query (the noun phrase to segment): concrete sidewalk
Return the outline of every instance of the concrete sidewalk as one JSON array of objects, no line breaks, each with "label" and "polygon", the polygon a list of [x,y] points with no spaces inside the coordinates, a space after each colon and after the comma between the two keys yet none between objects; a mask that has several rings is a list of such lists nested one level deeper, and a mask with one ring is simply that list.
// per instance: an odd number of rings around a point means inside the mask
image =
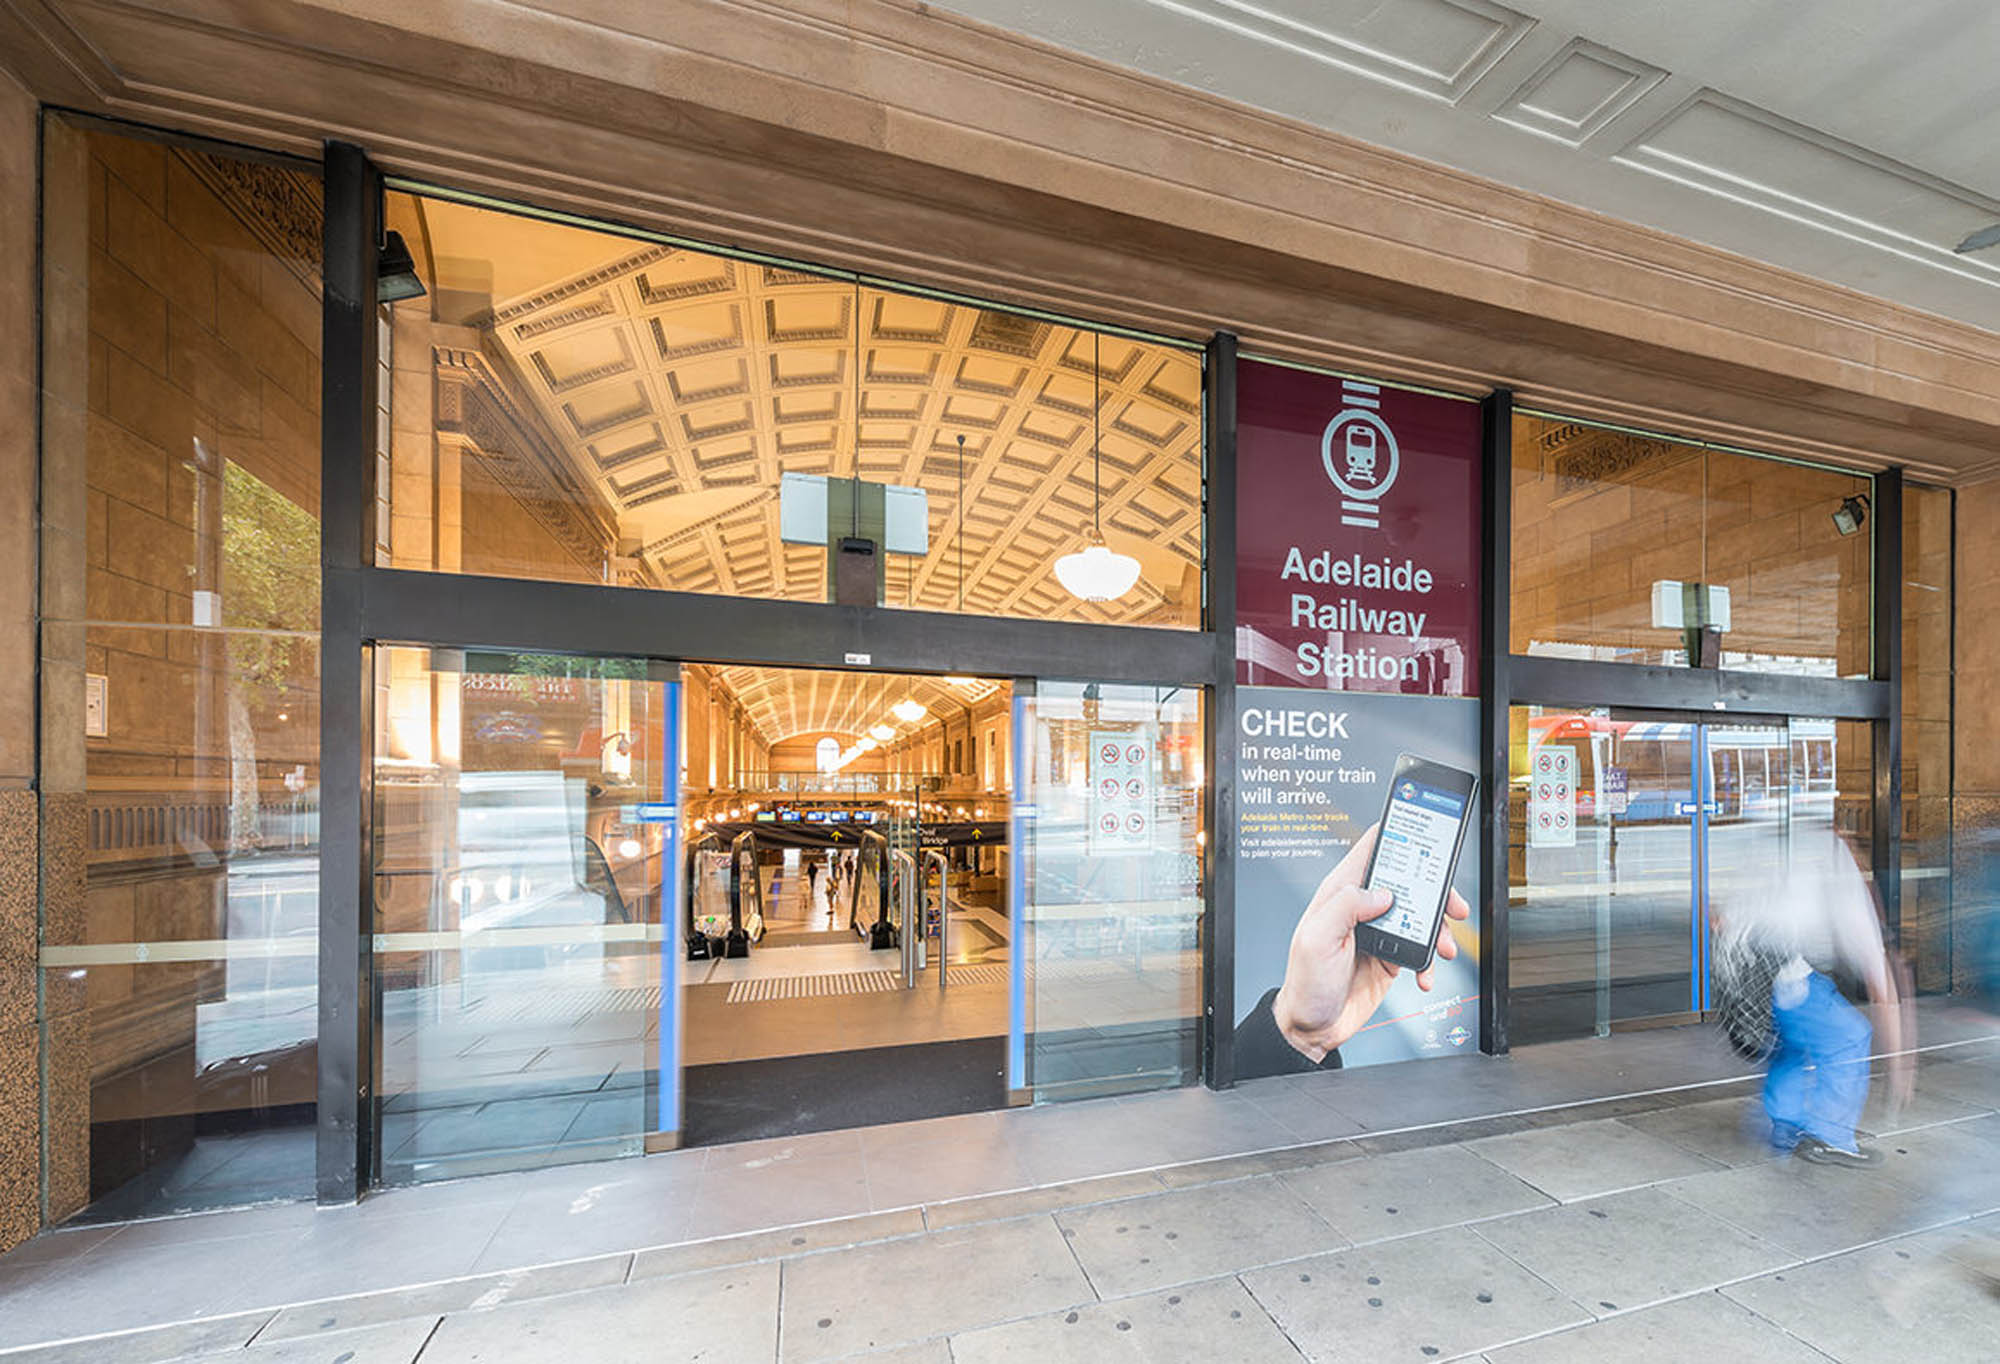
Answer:
[{"label": "concrete sidewalk", "polygon": [[[479,1180],[386,1196],[334,1213],[293,1207],[47,1235],[0,1262],[0,1360],[136,1361],[210,1357],[247,1364],[344,1359],[345,1364],[575,1359],[819,1360],[893,1349],[893,1359],[1548,1359],[1982,1359],[2000,1358],[2000,1300],[1991,1281],[2000,1235],[2000,1040],[1976,1040],[1984,1022],[1937,1014],[1929,1035],[1962,1034],[1923,1057],[1917,1100],[1900,1115],[1870,1107],[1887,1165],[1860,1173],[1771,1158],[1748,1082],[1727,1079],[1638,1096],[1589,1060],[1665,1078],[1712,1056],[1706,1029],[1524,1051],[1513,1060],[1383,1068],[1379,1076],[1421,1086],[1393,1108],[1470,1106],[1484,1115],[1374,1128],[1321,1102],[1331,1092],[1364,1114],[1384,1079],[1366,1072],[1261,1082],[1219,1096],[1201,1090],[697,1152],[700,1176],[663,1175],[659,1159]],[[784,1226],[771,1210],[784,1190],[839,1178],[851,1168],[903,1204]],[[764,1192],[742,1215],[765,1228],[739,1236],[668,1234],[715,1189]],[[925,1198],[973,1169],[1057,1171],[1066,1152],[1075,1174]],[[1322,1117],[1309,1104],[1353,1126],[1329,1139],[1252,1144],[1267,1122],[1292,1133]],[[1622,1098],[1495,1106],[1560,1093],[1564,1084]]]}]

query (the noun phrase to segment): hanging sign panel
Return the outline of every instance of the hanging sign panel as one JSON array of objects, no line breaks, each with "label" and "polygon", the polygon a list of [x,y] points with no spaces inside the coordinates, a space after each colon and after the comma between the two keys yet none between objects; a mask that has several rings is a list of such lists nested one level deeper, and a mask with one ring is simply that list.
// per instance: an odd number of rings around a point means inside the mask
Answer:
[{"label": "hanging sign panel", "polygon": [[1478,689],[1480,414],[1478,404],[1247,360],[1238,372],[1238,681],[1245,684],[1438,696],[1474,696]]}]

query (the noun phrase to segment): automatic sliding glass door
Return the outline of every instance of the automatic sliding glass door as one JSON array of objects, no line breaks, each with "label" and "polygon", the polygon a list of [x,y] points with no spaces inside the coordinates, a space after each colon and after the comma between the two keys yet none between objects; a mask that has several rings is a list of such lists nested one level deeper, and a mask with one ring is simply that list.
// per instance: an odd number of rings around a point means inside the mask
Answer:
[{"label": "automatic sliding glass door", "polygon": [[381,1016],[377,1091],[380,1179],[391,1185],[639,1151],[653,1131],[674,1129],[672,1085],[671,991],[662,989],[662,913],[676,885],[677,686],[644,661],[378,645],[375,658],[374,952]]},{"label": "automatic sliding glass door", "polygon": [[1837,830],[1866,848],[1870,752],[1867,726],[1811,719],[1714,723],[1601,708],[1576,711],[1517,706],[1513,714],[1509,943],[1511,1036],[1516,1043],[1607,1033],[1617,1025],[1692,1019],[1713,1003],[1707,968],[1713,912],[1733,897],[1752,893],[1784,863],[1795,831]]}]

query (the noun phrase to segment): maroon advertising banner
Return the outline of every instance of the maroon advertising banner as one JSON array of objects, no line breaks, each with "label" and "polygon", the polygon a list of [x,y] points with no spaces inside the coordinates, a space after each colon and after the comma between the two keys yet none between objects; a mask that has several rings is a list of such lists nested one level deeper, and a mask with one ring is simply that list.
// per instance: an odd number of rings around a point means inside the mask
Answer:
[{"label": "maroon advertising banner", "polygon": [[1478,694],[1480,415],[1478,404],[1246,360],[1238,375],[1238,682],[1243,684],[1439,696]]}]

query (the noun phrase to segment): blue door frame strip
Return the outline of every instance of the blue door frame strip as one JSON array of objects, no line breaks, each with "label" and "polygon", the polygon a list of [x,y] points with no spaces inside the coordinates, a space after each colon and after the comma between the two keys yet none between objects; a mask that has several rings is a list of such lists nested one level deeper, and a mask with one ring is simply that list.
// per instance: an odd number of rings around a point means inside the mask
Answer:
[{"label": "blue door frame strip", "polygon": [[1709,769],[1708,725],[1694,724],[1692,729],[1690,838],[1691,870],[1690,942],[1691,956],[1689,1011],[1701,1011],[1705,992],[1705,965],[1704,952],[1708,872],[1708,811],[1714,778]]},{"label": "blue door frame strip", "polygon": [[1028,1087],[1026,1052],[1026,990],[1028,945],[1024,931],[1028,864],[1032,856],[1033,784],[1027,754],[1033,750],[1028,738],[1028,700],[1033,684],[1017,682],[1013,692],[1010,736],[1013,794],[1010,810],[1008,857],[1008,898],[1011,947],[1009,959],[1009,1023],[1007,1045],[1007,1088],[1017,1094]]},{"label": "blue door frame strip", "polygon": [[676,680],[663,683],[661,803],[646,808],[665,815],[657,819],[662,832],[658,894],[660,941],[660,996],[656,1131],[679,1133],[681,1125],[679,1042],[682,1003],[678,984],[680,905],[680,683]]}]

